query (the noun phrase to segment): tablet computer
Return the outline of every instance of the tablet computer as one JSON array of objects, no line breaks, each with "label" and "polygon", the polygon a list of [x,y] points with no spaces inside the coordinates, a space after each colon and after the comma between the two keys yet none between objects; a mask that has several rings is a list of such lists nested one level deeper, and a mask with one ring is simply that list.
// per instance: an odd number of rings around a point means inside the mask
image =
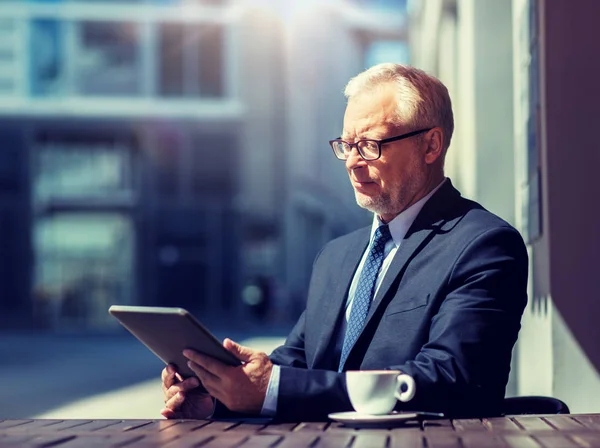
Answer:
[{"label": "tablet computer", "polygon": [[109,308],[109,313],[113,316],[166,364],[175,364],[180,375],[185,378],[196,375],[187,365],[188,359],[184,357],[182,353],[184,349],[189,348],[217,359],[224,363],[232,366],[241,365],[241,361],[223,347],[222,343],[213,335],[185,309],[174,307],[158,307],[114,305]]}]

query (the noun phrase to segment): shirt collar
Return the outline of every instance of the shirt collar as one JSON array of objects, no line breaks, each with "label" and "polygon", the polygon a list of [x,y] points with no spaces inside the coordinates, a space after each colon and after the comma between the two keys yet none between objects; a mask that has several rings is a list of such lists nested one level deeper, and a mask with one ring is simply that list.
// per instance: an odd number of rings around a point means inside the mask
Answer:
[{"label": "shirt collar", "polygon": [[[425,204],[431,197],[445,182],[446,178],[429,193],[418,201],[405,210],[388,223],[389,228],[395,246],[398,247],[421,210]],[[377,214],[374,214],[373,224],[372,225],[370,237],[372,241],[375,230],[384,223],[382,223]]]}]

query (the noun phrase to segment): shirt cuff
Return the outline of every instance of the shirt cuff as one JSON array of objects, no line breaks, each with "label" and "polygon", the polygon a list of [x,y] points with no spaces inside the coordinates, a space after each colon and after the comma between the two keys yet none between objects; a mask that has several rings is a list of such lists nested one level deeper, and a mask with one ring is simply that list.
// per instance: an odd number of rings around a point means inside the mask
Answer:
[{"label": "shirt cuff", "polygon": [[280,365],[273,365],[269,382],[265,398],[261,411],[260,415],[267,417],[273,417],[276,415],[280,376]]}]

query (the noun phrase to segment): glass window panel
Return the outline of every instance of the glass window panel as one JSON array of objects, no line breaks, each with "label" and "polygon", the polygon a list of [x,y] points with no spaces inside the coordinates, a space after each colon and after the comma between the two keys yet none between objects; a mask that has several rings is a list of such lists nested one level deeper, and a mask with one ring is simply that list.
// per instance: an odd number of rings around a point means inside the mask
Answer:
[{"label": "glass window panel", "polygon": [[31,24],[30,74],[30,87],[32,95],[37,96],[48,96],[60,94],[64,92],[63,39],[63,24],[57,20],[47,19],[34,19]]},{"label": "glass window panel", "polygon": [[34,228],[35,269],[34,274],[34,312],[39,323],[52,327],[100,327],[113,324],[107,312],[108,307],[113,303],[124,304],[133,303],[133,233],[131,220],[127,217],[116,213],[62,213],[38,219]]},{"label": "glass window panel", "polygon": [[172,23],[164,23],[159,26],[159,92],[166,96],[189,96],[220,97],[224,95],[224,31],[222,25],[204,23],[187,25]]},{"label": "glass window panel", "polygon": [[141,90],[140,31],[137,24],[125,22],[94,22],[90,21],[81,23],[79,29],[79,52],[76,65],[78,92],[85,94],[110,95],[138,95]]},{"label": "glass window panel", "polygon": [[132,194],[133,190],[132,155],[131,144],[123,140],[90,139],[48,138],[40,137],[34,150],[34,199],[39,202],[53,198],[110,197]]},{"label": "glass window panel", "polygon": [[20,69],[20,62],[17,57],[20,41],[17,28],[17,22],[11,18],[5,19],[0,17],[0,95],[12,95],[16,93],[19,85]]},{"label": "glass window panel", "polygon": [[200,24],[200,31],[198,35],[198,79],[200,95],[206,97],[222,97],[224,93],[224,30],[222,25],[216,24]]},{"label": "glass window panel", "polygon": [[159,27],[159,92],[164,96],[181,95],[184,93],[184,59],[183,55],[184,45],[184,29],[183,25],[174,23],[162,23]]}]

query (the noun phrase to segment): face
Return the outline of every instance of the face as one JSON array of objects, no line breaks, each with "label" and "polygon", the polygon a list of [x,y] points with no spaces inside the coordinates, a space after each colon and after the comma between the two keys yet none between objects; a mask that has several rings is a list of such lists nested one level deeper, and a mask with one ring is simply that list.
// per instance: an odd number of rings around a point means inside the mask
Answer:
[{"label": "face", "polygon": [[[373,161],[364,161],[355,148],[345,163],[351,183],[354,189],[358,205],[379,215],[382,220],[388,222],[408,207],[426,195],[431,173],[430,158],[427,154],[427,138],[410,137],[406,139],[382,145],[381,157]],[[342,139],[351,142],[368,138],[378,140],[417,130],[406,127],[397,128],[391,124],[396,111],[396,99],[394,89],[390,86],[356,96],[349,100],[344,118],[344,127]]]}]

